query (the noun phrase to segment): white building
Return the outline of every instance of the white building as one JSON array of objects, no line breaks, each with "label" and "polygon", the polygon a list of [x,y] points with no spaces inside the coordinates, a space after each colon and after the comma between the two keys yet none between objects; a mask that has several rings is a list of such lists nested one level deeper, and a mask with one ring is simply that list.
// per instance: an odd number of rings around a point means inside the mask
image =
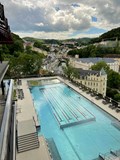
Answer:
[{"label": "white building", "polygon": [[70,64],[75,68],[81,68],[85,70],[89,70],[90,69],[92,65],[96,64],[97,62],[104,61],[108,66],[109,64],[110,69],[115,70],[113,71],[119,72],[119,61],[112,58],[100,58],[96,57],[98,58],[70,58]]},{"label": "white building", "polygon": [[103,70],[105,69],[101,69],[101,71],[88,70],[78,69],[79,75],[79,77],[77,78],[73,77],[74,81],[78,82],[79,83],[84,86],[85,86],[90,89],[98,93],[104,95],[102,96],[106,96],[107,80],[107,75],[105,71]]}]

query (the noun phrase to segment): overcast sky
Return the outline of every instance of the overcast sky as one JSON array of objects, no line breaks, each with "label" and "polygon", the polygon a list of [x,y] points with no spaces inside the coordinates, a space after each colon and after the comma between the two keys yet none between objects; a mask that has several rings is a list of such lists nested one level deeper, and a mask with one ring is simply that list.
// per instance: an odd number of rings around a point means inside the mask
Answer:
[{"label": "overcast sky", "polygon": [[46,39],[47,38],[52,39],[50,38],[59,39],[75,38],[88,37],[95,37],[113,28],[119,27],[120,25],[120,0],[0,0],[0,2],[4,5],[5,11],[5,15],[8,19],[9,24],[12,32],[19,34],[22,37],[29,36],[38,38],[42,38]]}]

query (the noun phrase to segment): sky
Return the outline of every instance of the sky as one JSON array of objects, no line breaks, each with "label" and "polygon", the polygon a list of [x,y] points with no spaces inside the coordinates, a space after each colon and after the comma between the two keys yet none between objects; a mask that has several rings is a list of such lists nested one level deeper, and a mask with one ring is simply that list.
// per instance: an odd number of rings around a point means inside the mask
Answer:
[{"label": "sky", "polygon": [[43,39],[66,39],[75,38],[92,37],[96,37],[114,28],[120,27],[120,0],[0,0],[0,2],[4,5],[5,13],[6,18],[8,18],[8,22],[10,26],[11,31],[17,34],[21,37],[33,37]]}]

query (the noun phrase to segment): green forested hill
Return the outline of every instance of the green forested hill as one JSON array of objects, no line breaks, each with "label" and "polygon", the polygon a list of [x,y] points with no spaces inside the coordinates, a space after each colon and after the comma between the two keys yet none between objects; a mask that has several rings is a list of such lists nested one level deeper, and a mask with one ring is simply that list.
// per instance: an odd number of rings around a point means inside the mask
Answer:
[{"label": "green forested hill", "polygon": [[101,42],[102,40],[107,41],[112,40],[110,41],[115,41],[117,37],[118,40],[120,40],[120,27],[117,28],[113,29],[103,34],[98,37],[91,39],[91,43]]},{"label": "green forested hill", "polygon": [[120,27],[118,28],[116,28],[109,31],[103,34],[98,38],[102,39],[115,39],[117,37],[119,40],[120,38]]},{"label": "green forested hill", "polygon": [[99,36],[100,37],[92,38],[87,37],[85,38],[81,38],[75,39],[75,38],[63,40],[46,39],[38,39],[30,37],[27,37],[23,38],[24,40],[34,42],[38,41],[41,42],[45,43],[49,43],[53,44],[54,43],[59,44],[66,41],[73,41],[78,43],[78,45],[85,45],[92,44],[97,42],[101,42],[103,40],[115,40],[117,37],[120,41],[120,27],[113,29]]}]

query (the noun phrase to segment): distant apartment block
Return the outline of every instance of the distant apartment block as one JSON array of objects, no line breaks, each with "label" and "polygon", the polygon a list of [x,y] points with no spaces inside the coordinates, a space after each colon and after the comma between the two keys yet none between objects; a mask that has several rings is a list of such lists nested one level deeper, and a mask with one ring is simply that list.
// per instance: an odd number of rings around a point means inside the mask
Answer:
[{"label": "distant apartment block", "polygon": [[85,70],[89,70],[90,69],[92,65],[96,64],[98,62],[102,61],[106,62],[107,65],[109,65],[110,69],[115,70],[113,71],[119,72],[119,61],[112,58],[101,58],[95,57],[97,58],[70,58],[70,64],[75,68],[81,68]]},{"label": "distant apartment block", "polygon": [[107,79],[107,75],[105,71],[103,70],[105,69],[101,69],[101,71],[97,71],[89,70],[78,69],[79,74],[79,78],[75,78],[74,76],[74,81],[76,81],[80,83],[81,85],[85,86],[90,89],[93,90],[98,93],[104,95],[102,96],[106,96]]}]

